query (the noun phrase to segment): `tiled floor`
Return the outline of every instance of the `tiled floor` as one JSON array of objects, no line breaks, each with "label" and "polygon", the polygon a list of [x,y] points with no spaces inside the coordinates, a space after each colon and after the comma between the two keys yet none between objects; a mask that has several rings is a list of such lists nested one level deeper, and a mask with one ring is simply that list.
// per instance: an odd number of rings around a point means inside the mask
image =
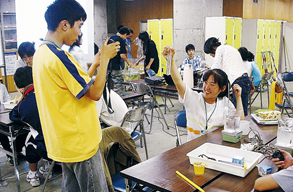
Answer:
[{"label": "tiled floor", "polygon": [[[166,119],[170,128],[168,131],[158,120],[159,119],[155,119],[151,133],[146,135],[149,158],[153,157],[176,146],[176,137],[171,135],[175,135],[174,124],[173,119],[174,115],[178,110],[182,110],[182,105],[178,101],[173,99],[174,107],[170,108],[170,111],[167,111],[167,114],[165,114]],[[15,179],[14,174],[13,167],[8,164],[6,156],[4,153],[0,152],[0,165],[2,177],[8,182],[8,185],[0,187],[0,192],[17,191]],[[40,191],[42,186],[38,187],[31,187],[29,183],[26,182],[26,175],[29,170],[28,163],[22,160],[18,167],[20,171],[21,191],[25,191],[29,192]],[[62,178],[61,174],[61,170],[53,170],[53,178],[48,183],[45,191],[61,191],[61,182]],[[142,160],[145,160],[145,150],[139,146],[139,141],[137,141],[137,150]],[[260,102],[259,97],[253,105],[252,111],[260,107]],[[263,99],[264,108],[268,108],[267,101],[267,96],[264,94]],[[147,132],[149,130],[149,126],[145,120],[145,128]],[[183,143],[186,141],[186,135],[181,137]],[[14,98],[15,94],[12,94],[12,98]],[[40,183],[43,184],[43,178]],[[159,102],[162,101],[158,97]],[[169,102],[167,106],[171,106]],[[182,133],[186,131],[184,129]],[[43,163],[41,161],[40,165]]]}]

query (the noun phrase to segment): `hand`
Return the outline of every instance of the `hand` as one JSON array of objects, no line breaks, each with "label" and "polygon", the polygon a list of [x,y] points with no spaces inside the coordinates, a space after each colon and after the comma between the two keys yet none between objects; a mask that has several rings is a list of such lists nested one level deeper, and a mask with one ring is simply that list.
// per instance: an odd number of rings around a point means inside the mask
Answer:
[{"label": "hand", "polygon": [[134,66],[135,65],[131,63],[127,63],[130,68]]},{"label": "hand", "polygon": [[150,69],[150,66],[148,64],[145,68],[146,71]]},{"label": "hand", "polygon": [[116,56],[118,51],[120,50],[120,44],[119,42],[115,42],[110,44],[107,44],[109,40],[109,38],[107,38],[102,46],[101,51],[101,55],[100,59],[101,61],[105,60],[103,59],[108,60]]},{"label": "hand", "polygon": [[171,54],[172,59],[173,58],[175,54],[175,52],[174,48],[170,47],[171,46],[167,46],[165,47],[164,48],[164,49],[162,53],[165,59],[168,60],[168,56]]},{"label": "hand", "polygon": [[101,59],[101,51],[100,51],[95,55],[94,54],[93,64],[96,66],[94,67],[98,67],[100,65]]},{"label": "hand", "polygon": [[241,97],[241,93],[242,89],[238,84],[234,84],[233,87],[234,93],[236,98],[237,98]]},{"label": "hand", "polygon": [[[284,161],[279,161],[279,159],[277,158],[272,159],[272,160],[278,168],[279,167],[285,169],[292,165],[293,165],[293,159],[290,153],[287,152],[283,150],[279,149],[279,150],[284,156]],[[272,157],[272,154],[271,155]]]}]

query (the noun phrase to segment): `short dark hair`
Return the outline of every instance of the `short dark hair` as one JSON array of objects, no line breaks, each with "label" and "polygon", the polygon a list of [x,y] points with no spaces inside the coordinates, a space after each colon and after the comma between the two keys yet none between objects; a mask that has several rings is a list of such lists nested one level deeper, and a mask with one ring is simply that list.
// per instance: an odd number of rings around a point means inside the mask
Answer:
[{"label": "short dark hair", "polygon": [[214,47],[217,47],[221,45],[221,44],[217,38],[213,37],[212,37],[208,39],[207,39],[204,45],[204,51],[206,54],[210,54],[211,53],[215,54],[215,50]]},{"label": "short dark hair", "polygon": [[248,60],[249,62],[254,61],[254,54],[252,52],[248,51]]},{"label": "short dark hair", "polygon": [[119,30],[123,27],[125,26],[121,24],[116,27],[116,28],[119,33]]},{"label": "short dark hair", "polygon": [[243,61],[247,61],[248,59],[248,52],[247,48],[243,47],[240,47],[238,50],[241,56]]},{"label": "short dark hair", "polygon": [[195,50],[195,48],[193,44],[188,44],[185,48],[187,54],[189,50]]},{"label": "short dark hair", "polygon": [[85,10],[83,8],[77,1],[73,0],[55,0],[52,4],[48,6],[47,10],[45,13],[45,19],[47,23],[47,29],[53,31],[55,31],[62,20],[67,20],[71,26],[72,28],[74,25],[75,21],[81,20],[85,21],[87,17]]},{"label": "short dark hair", "polygon": [[130,33],[134,34],[133,33],[133,30],[131,29],[129,29]]},{"label": "short dark hair", "polygon": [[218,95],[219,98],[223,98],[223,97],[228,95],[228,83],[229,83],[227,74],[222,70],[220,69],[211,69],[213,70],[208,70],[208,71],[204,73],[203,77],[203,81],[206,82],[211,75],[213,75],[215,83],[217,83],[219,85],[220,89],[223,89],[224,85],[227,88]]},{"label": "short dark hair", "polygon": [[129,29],[127,27],[123,27],[119,29],[119,33],[122,34],[124,34],[129,35],[130,33]]},{"label": "short dark hair", "polygon": [[147,43],[148,42],[150,38],[149,39],[149,35],[146,31],[142,31],[144,32],[139,33],[138,38],[139,36],[139,40],[140,39],[145,43]]},{"label": "short dark hair", "polygon": [[32,67],[28,66],[24,66],[26,67],[22,67],[18,68],[14,74],[14,81],[17,87],[19,88],[23,88],[31,84],[33,84]]},{"label": "short dark hair", "polygon": [[26,54],[29,57],[33,56],[35,52],[35,46],[34,48],[35,43],[28,42],[24,42],[20,44],[18,49],[18,53],[21,58],[23,58]]}]

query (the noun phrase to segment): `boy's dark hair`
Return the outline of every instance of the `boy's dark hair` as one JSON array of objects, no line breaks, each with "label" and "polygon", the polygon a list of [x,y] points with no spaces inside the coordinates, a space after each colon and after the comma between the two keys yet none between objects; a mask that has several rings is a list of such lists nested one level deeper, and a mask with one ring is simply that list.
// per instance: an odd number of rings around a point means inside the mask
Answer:
[{"label": "boy's dark hair", "polygon": [[83,8],[77,1],[73,0],[55,0],[52,4],[48,6],[47,10],[45,13],[45,19],[47,23],[47,29],[53,31],[55,31],[62,20],[67,20],[69,23],[71,27],[73,27],[75,22],[76,21],[81,20],[85,21],[87,17],[85,10]]},{"label": "boy's dark hair", "polygon": [[140,40],[141,39],[144,43],[144,44],[148,42],[150,38],[149,39],[149,34],[145,31],[141,32],[138,36]]},{"label": "boy's dark hair", "polygon": [[133,30],[131,29],[129,29],[130,33],[134,34],[133,33]]},{"label": "boy's dark hair", "polygon": [[209,70],[204,74],[203,79],[204,82],[207,81],[210,76],[213,75],[214,79],[214,82],[218,84],[221,90],[225,85],[226,87],[227,88],[218,95],[219,98],[223,98],[223,97],[228,95],[228,77],[226,73],[223,70],[219,69],[211,69],[213,70]]},{"label": "boy's dark hair", "polygon": [[124,34],[129,35],[130,33],[129,29],[127,27],[123,27],[121,28],[120,28],[119,32],[120,34]]},{"label": "boy's dark hair", "polygon": [[24,42],[20,44],[18,49],[18,53],[21,58],[22,58],[26,55],[25,54],[29,57],[33,56],[35,52],[35,50],[34,43],[28,42]]},{"label": "boy's dark hair", "polygon": [[248,52],[247,48],[243,47],[240,47],[238,50],[241,56],[243,61],[247,61],[248,59]]},{"label": "boy's dark hair", "polygon": [[207,54],[211,54],[209,53],[215,54],[215,50],[214,47],[217,47],[221,45],[221,44],[217,38],[213,37],[212,37],[208,39],[207,39],[204,45],[204,52]]},{"label": "boy's dark hair", "polygon": [[254,54],[252,52],[248,51],[248,61],[250,62],[254,61]]},{"label": "boy's dark hair", "polygon": [[122,27],[123,27],[125,26],[121,24],[116,27],[117,31],[118,33],[119,31]]},{"label": "boy's dark hair", "polygon": [[22,67],[18,68],[14,74],[14,81],[17,87],[19,88],[23,88],[31,84],[33,84],[32,67],[28,66],[24,66],[26,67]]},{"label": "boy's dark hair", "polygon": [[187,54],[189,50],[195,50],[195,48],[193,44],[188,44],[185,48]]}]

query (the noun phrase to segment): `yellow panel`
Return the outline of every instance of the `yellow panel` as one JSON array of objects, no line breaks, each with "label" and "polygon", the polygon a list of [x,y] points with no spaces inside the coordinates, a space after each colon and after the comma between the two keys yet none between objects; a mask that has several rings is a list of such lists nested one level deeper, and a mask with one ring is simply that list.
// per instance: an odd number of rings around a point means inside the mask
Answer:
[{"label": "yellow panel", "polygon": [[260,71],[263,76],[264,72],[264,68],[262,67],[263,65],[262,54],[261,53],[257,53],[255,59],[255,61],[260,70]]},{"label": "yellow panel", "polygon": [[269,45],[268,47],[269,41],[269,35],[270,21],[265,21],[264,24],[264,34],[263,45],[263,49],[264,51],[268,51],[269,49]]},{"label": "yellow panel", "polygon": [[[148,23],[148,32],[150,36],[150,38],[155,42],[158,52],[160,49],[160,20],[148,20],[147,25]],[[159,54],[159,61],[161,61],[160,55],[162,54]]]},{"label": "yellow panel", "polygon": [[165,46],[170,45],[168,46],[173,46],[173,20],[171,19],[162,19],[160,24],[161,34],[161,49],[157,51],[159,51],[159,55],[161,55],[162,60],[161,58],[160,72],[158,72],[158,75],[163,76],[166,72],[166,61],[167,60],[163,59],[162,52]]},{"label": "yellow panel", "polygon": [[264,21],[262,20],[258,20],[257,31],[257,47],[256,51],[259,52],[261,52],[263,49],[263,38],[264,28],[263,24],[264,26]]},{"label": "yellow panel", "polygon": [[269,50],[272,51],[274,50],[275,44],[275,32],[276,22],[274,21],[270,21],[269,40]]},{"label": "yellow panel", "polygon": [[226,44],[233,46],[233,30],[234,32],[233,27],[234,19],[232,18],[226,18],[225,21],[226,22],[225,31],[226,38],[225,43]]},{"label": "yellow panel", "polygon": [[275,33],[275,51],[279,50],[278,51],[279,53],[280,45],[280,40],[281,26],[281,22],[277,21],[276,20]]},{"label": "yellow panel", "polygon": [[233,46],[237,49],[239,49],[241,46],[241,40],[242,24],[242,19],[240,18],[235,18],[234,21],[234,37]]}]

